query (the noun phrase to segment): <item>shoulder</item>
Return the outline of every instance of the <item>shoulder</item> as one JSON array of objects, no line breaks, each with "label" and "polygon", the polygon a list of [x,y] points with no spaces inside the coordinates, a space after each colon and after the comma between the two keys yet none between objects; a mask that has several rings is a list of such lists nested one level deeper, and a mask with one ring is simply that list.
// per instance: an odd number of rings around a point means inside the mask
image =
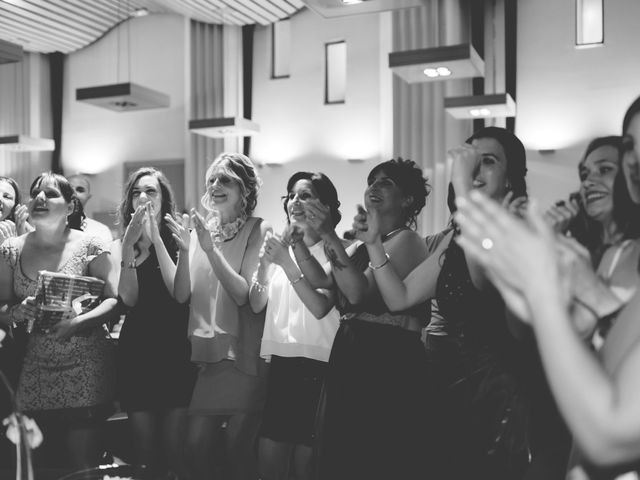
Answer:
[{"label": "shoulder", "polygon": [[82,246],[83,250],[90,256],[96,256],[104,252],[110,252],[110,244],[100,237],[95,235],[76,230],[72,230],[70,236],[70,240]]},{"label": "shoulder", "polygon": [[250,217],[247,219],[247,223],[251,230],[249,238],[249,242],[256,241],[262,242],[267,233],[273,230],[270,224],[265,220],[260,217]]},{"label": "shoulder", "polygon": [[113,236],[108,226],[100,222],[90,218],[85,219],[86,224],[85,233],[92,235],[98,236],[104,239],[109,241],[113,239]]},{"label": "shoulder", "polygon": [[400,232],[393,238],[389,240],[389,249],[400,249],[405,250],[406,248],[408,254],[421,253],[427,253],[427,245],[419,234],[413,230],[408,229]]}]

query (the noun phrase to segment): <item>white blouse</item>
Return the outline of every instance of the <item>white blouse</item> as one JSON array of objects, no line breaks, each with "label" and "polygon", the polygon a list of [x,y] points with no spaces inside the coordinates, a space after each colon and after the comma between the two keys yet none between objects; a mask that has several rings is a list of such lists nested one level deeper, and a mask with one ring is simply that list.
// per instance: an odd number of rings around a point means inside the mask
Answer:
[{"label": "white blouse", "polygon": [[[331,309],[327,315],[320,319],[316,318],[305,306],[296,293],[282,268],[277,267],[270,281],[265,323],[261,347],[261,356],[269,361],[272,354],[284,357],[302,357],[327,362],[339,324],[339,314],[335,307]],[[310,253],[324,266],[327,262],[324,250],[324,243],[322,240],[309,248]]]}]

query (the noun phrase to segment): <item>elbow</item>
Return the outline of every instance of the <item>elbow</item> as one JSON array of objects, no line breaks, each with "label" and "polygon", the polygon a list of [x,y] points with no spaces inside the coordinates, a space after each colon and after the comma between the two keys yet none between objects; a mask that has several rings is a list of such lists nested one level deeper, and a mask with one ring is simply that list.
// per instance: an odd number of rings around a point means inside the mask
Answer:
[{"label": "elbow", "polygon": [[316,319],[320,320],[324,318],[330,311],[331,307],[327,308],[320,308],[311,310],[311,312],[314,316]]},{"label": "elbow", "polygon": [[608,428],[604,428],[598,432],[594,432],[589,439],[579,442],[583,452],[590,461],[597,466],[602,467],[608,467],[622,464],[637,460],[640,455],[640,433],[636,434],[631,432],[627,435],[618,432],[614,432],[611,424]]}]

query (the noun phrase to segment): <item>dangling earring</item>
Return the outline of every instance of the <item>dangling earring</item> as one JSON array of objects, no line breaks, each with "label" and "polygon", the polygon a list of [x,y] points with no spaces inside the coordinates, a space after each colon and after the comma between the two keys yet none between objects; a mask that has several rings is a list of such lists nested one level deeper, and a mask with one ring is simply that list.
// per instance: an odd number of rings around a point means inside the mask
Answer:
[{"label": "dangling earring", "polygon": [[505,189],[508,191],[511,191],[512,189],[512,188],[511,184],[509,180],[507,180],[505,185]]}]

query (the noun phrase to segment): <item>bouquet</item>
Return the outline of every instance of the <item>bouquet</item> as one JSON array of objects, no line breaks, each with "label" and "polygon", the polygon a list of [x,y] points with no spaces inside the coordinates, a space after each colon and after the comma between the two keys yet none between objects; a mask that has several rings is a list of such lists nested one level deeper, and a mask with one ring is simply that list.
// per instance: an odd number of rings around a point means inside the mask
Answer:
[{"label": "bouquet", "polygon": [[36,331],[46,333],[50,327],[56,324],[71,312],[78,316],[94,308],[100,303],[103,293],[105,282],[95,277],[65,274],[47,271],[39,271],[37,283],[36,301],[37,311],[34,323],[29,330],[35,329]]}]

